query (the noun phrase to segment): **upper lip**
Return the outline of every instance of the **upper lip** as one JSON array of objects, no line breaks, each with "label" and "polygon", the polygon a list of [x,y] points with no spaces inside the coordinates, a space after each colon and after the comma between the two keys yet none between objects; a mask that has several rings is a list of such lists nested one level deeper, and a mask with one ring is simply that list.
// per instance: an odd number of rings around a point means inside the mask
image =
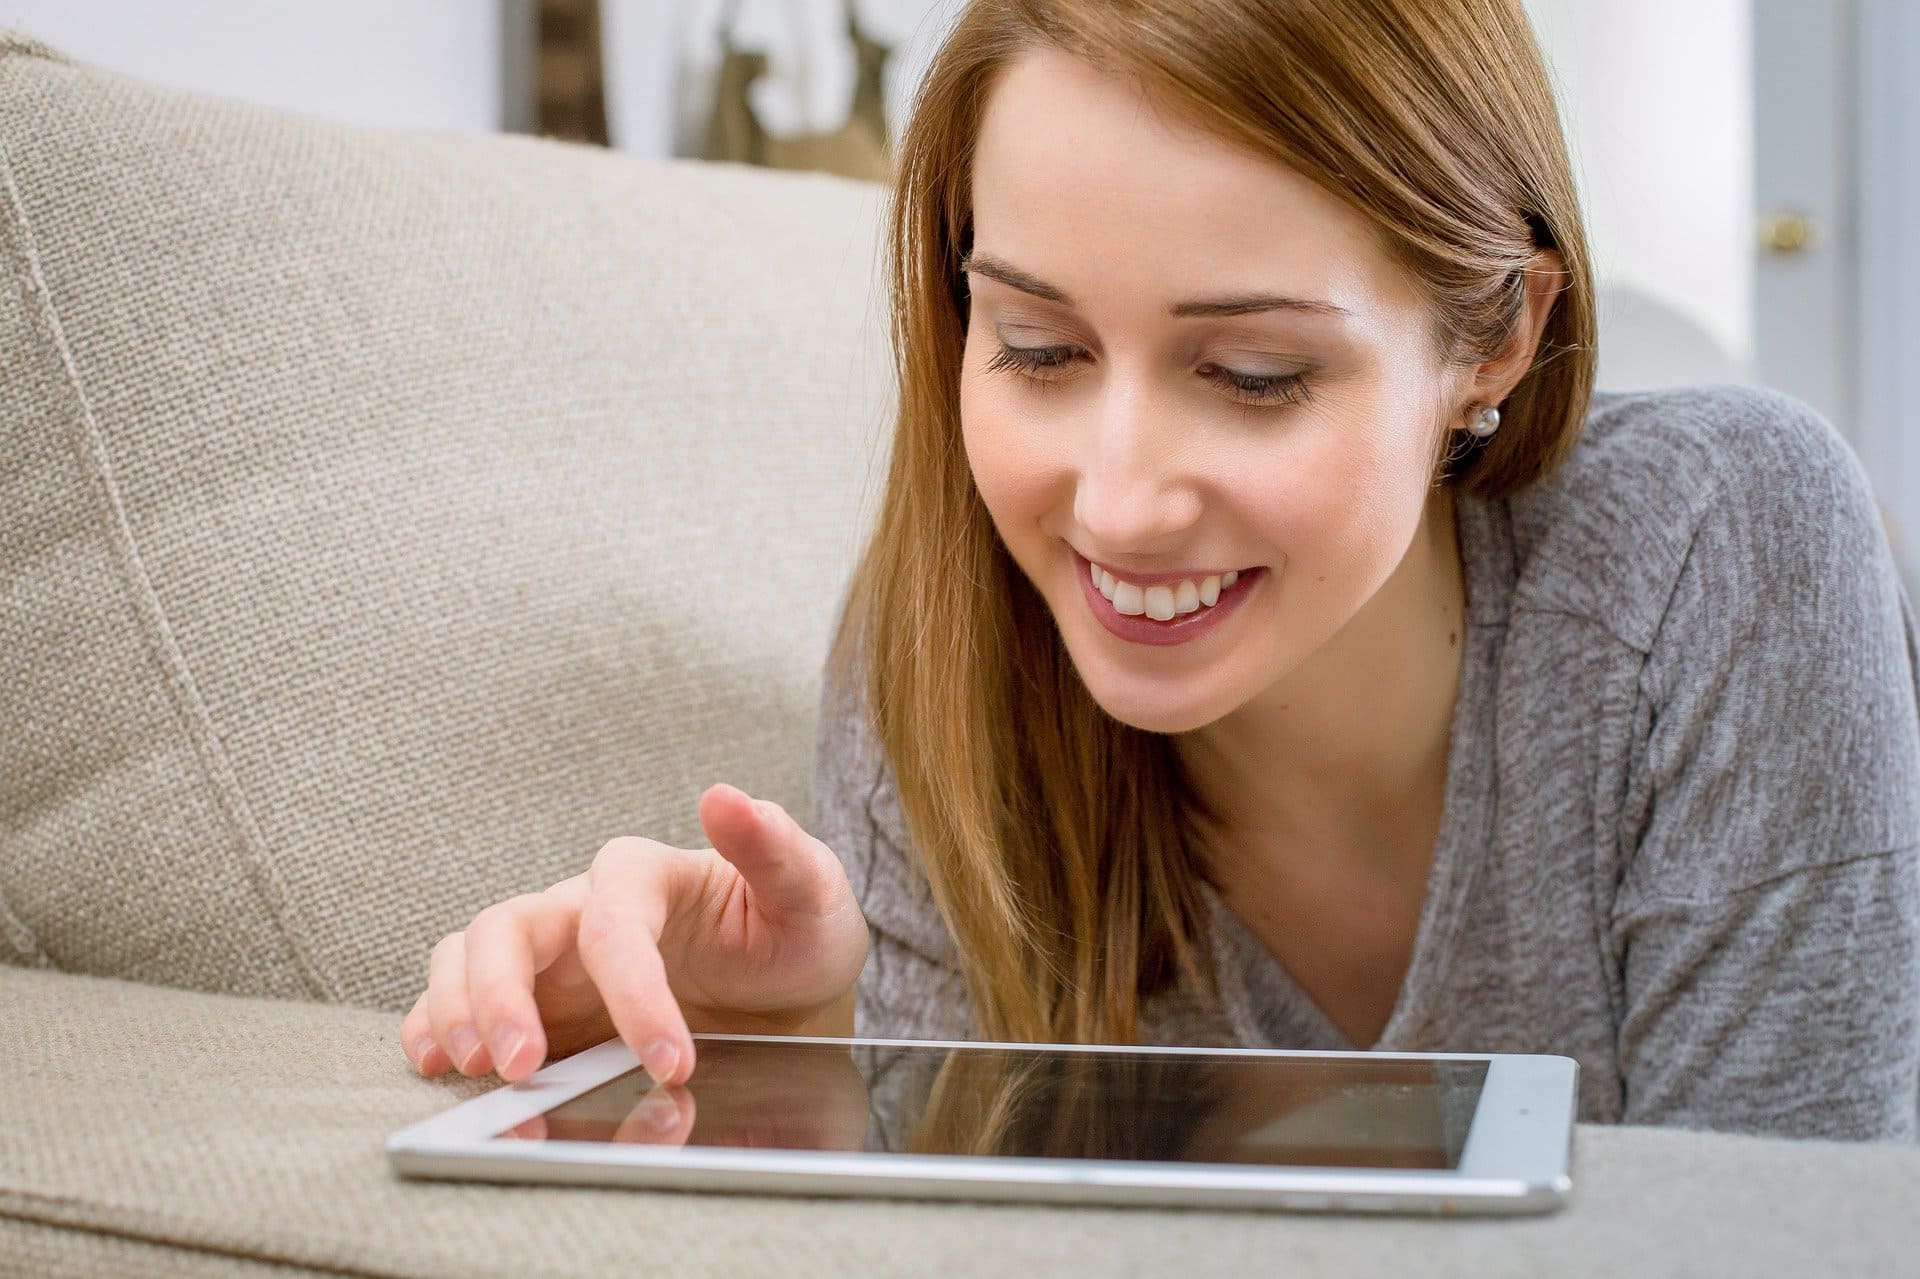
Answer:
[{"label": "upper lip", "polygon": [[1193,569],[1165,572],[1144,572],[1081,556],[1084,560],[1104,570],[1119,579],[1140,586],[1169,585],[1189,580],[1198,583],[1211,576],[1218,576],[1230,571],[1249,572],[1249,568]]}]

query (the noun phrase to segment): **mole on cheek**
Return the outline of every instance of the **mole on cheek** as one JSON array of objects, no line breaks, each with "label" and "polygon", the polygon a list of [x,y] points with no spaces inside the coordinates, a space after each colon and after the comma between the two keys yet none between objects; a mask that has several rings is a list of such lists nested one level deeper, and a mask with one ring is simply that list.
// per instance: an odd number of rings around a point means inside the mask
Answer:
[{"label": "mole on cheek", "polygon": [[1457,642],[1457,632],[1453,631],[1450,631],[1449,638],[1449,643],[1451,647]]}]

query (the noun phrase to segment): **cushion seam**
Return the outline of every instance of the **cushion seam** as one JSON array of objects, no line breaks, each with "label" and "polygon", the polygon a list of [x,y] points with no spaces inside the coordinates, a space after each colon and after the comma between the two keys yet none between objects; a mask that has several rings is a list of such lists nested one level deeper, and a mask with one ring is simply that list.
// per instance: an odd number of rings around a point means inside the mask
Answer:
[{"label": "cushion seam", "polygon": [[113,1238],[183,1253],[226,1257],[269,1267],[279,1273],[353,1277],[351,1279],[385,1279],[393,1272],[343,1266],[323,1265],[187,1239],[174,1238],[131,1226],[94,1221],[82,1222],[22,1209],[35,1204],[69,1205],[91,1212],[98,1206],[81,1198],[44,1196],[34,1191],[10,1191],[23,1202],[18,1205],[0,1204],[0,1221],[14,1221],[51,1230]]},{"label": "cushion seam", "polygon": [[340,1002],[287,928],[286,892],[263,855],[263,842],[250,807],[214,731],[196,682],[175,639],[135,543],[92,406],[85,392],[45,276],[6,142],[0,139],[0,195],[17,242],[23,278],[15,282],[24,303],[34,305],[79,413],[69,417],[70,437],[78,464],[105,525],[104,531],[130,605],[201,766],[202,776],[242,853],[248,877],[278,927],[281,941],[314,996]]},{"label": "cushion seam", "polygon": [[52,959],[40,944],[36,936],[11,907],[5,896],[4,885],[0,883],[0,935],[17,959],[25,963],[19,966],[42,968],[55,968]]}]

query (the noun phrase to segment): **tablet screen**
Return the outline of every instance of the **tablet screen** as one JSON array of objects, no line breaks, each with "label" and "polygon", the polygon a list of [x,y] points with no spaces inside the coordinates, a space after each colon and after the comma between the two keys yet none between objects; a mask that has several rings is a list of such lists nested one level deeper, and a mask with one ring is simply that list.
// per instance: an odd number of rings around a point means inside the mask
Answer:
[{"label": "tablet screen", "polygon": [[[1183,1053],[712,1039],[701,1037],[697,1066],[686,1084],[661,1089],[638,1067],[502,1133],[498,1138],[784,1149],[1282,1165],[1456,1169],[1487,1073],[1486,1061]],[[670,1114],[678,1118],[663,1130],[649,1119]]]}]

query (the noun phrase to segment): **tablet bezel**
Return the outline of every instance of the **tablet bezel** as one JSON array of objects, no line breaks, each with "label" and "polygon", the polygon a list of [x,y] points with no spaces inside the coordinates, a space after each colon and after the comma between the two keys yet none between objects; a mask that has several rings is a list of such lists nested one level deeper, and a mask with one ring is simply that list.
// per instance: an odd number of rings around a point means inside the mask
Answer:
[{"label": "tablet bezel", "polygon": [[391,1165],[401,1176],[537,1183],[618,1184],[675,1189],[1126,1204],[1479,1214],[1545,1212],[1571,1199],[1571,1147],[1579,1064],[1564,1055],[1386,1052],[909,1039],[700,1033],[695,1039],[1142,1054],[1486,1061],[1489,1071],[1456,1169],[1404,1170],[835,1151],[812,1151],[522,1140],[492,1136],[641,1066],[632,1051],[617,1037],[548,1065],[527,1078],[462,1102],[391,1134],[384,1145]]}]

